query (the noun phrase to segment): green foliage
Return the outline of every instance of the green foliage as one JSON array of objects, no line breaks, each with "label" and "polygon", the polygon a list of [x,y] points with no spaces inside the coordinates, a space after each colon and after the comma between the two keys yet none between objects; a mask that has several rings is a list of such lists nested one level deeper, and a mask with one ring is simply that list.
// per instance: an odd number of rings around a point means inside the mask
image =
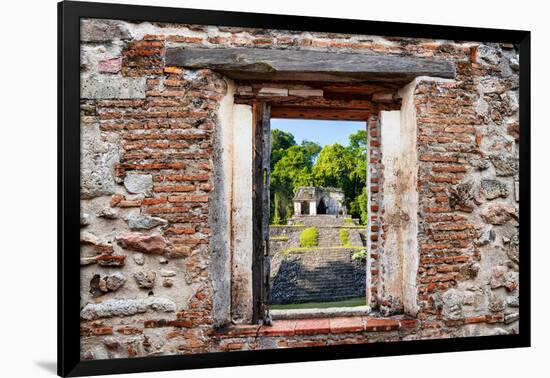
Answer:
[{"label": "green foliage", "polygon": [[317,154],[321,151],[321,147],[317,144],[313,142],[305,141],[301,145],[297,145],[292,134],[275,129],[271,131],[271,170],[270,193],[271,191],[270,220],[271,224],[284,224],[293,212],[293,206],[292,199],[295,193],[296,188],[300,186],[313,185],[312,167]]},{"label": "green foliage", "polygon": [[319,232],[317,228],[315,227],[309,227],[305,229],[300,233],[300,247],[313,247],[318,246],[318,242]]},{"label": "green foliage", "polygon": [[355,225],[355,224],[354,220],[350,217],[346,217],[345,219],[344,217],[344,223],[347,224],[351,225]]},{"label": "green foliage", "polygon": [[350,204],[349,208],[349,212],[353,214],[358,214],[361,224],[365,225],[367,221],[367,191],[365,186],[361,193],[357,196],[355,198]]},{"label": "green foliage", "polygon": [[274,195],[273,206],[272,215],[273,213],[271,224],[278,225],[283,224],[283,222],[280,216],[281,210],[280,192],[275,192]]},{"label": "green foliage", "polygon": [[290,133],[280,130],[276,129],[272,129],[270,133],[270,144],[271,150],[270,163],[272,168],[276,163],[281,158],[284,153],[284,151],[292,146],[295,146],[296,144],[294,136]]},{"label": "green foliage", "polygon": [[297,145],[294,136],[290,133],[275,129],[271,129],[271,144],[270,223],[275,224],[285,224],[287,220],[293,213],[293,206],[292,199],[299,186],[316,186],[341,188],[344,192],[346,205],[351,216],[360,219],[362,224],[366,224],[367,214],[366,202],[367,198],[366,187],[366,153],[367,135],[366,130],[361,130],[349,136],[349,146],[344,146],[337,144],[327,145],[322,148],[316,143],[309,141],[304,141],[301,145]]},{"label": "green foliage", "polygon": [[313,174],[315,178],[315,183],[317,186],[328,187],[338,187],[342,189],[346,192],[350,185],[350,173],[354,168],[353,156],[350,150],[338,144],[334,144],[330,145],[326,145],[321,151],[313,169]]},{"label": "green foliage", "polygon": [[353,254],[352,257],[353,260],[361,260],[366,258],[367,256],[367,250],[365,249],[361,249]]},{"label": "green foliage", "polygon": [[348,246],[349,244],[349,231],[346,229],[340,229],[339,232],[339,237],[341,241],[343,246]]},{"label": "green foliage", "polygon": [[353,150],[354,151],[358,151],[361,153],[365,153],[366,151],[367,139],[367,133],[366,129],[361,129],[363,130],[359,130],[355,133],[350,135],[349,138],[349,148]]}]

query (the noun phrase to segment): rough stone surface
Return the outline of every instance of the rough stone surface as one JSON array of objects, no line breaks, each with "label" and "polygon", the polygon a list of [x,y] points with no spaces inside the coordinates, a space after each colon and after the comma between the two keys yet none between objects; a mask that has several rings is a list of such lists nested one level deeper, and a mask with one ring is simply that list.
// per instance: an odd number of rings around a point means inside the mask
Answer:
[{"label": "rough stone surface", "polygon": [[94,275],[90,283],[90,292],[93,297],[98,297],[108,292],[112,292],[117,290],[124,285],[126,281],[126,277],[120,272],[115,273],[106,275],[107,276],[101,276],[98,274]]},{"label": "rough stone surface", "polygon": [[463,294],[459,291],[454,289],[450,289],[442,295],[441,299],[442,305],[442,311],[444,318],[452,320],[457,320],[463,318],[462,308],[464,299]]},{"label": "rough stone surface", "polygon": [[158,226],[163,226],[168,224],[167,220],[157,217],[153,217],[145,215],[139,214],[134,214],[132,213],[124,216],[124,220],[128,223],[129,228],[133,230],[148,230]]},{"label": "rough stone surface", "polygon": [[84,99],[134,99],[145,98],[146,84],[145,78],[116,77],[110,76],[105,76],[89,77],[85,76],[81,78],[80,96]]},{"label": "rough stone surface", "polygon": [[88,226],[90,223],[90,215],[86,213],[81,213],[80,218],[80,226],[83,227]]},{"label": "rough stone surface", "polygon": [[97,264],[101,266],[110,267],[123,267],[125,264],[125,260],[126,256],[122,255],[103,255],[96,257]]},{"label": "rough stone surface", "polygon": [[117,219],[118,217],[118,213],[117,211],[110,208],[105,208],[100,211],[97,216],[102,218],[111,219]]},{"label": "rough stone surface", "polygon": [[519,264],[519,234],[515,233],[512,237],[508,246],[507,251],[507,256],[514,262]]},{"label": "rough stone surface", "polygon": [[95,245],[100,244],[100,239],[94,234],[90,232],[86,231],[81,231],[80,236],[80,243],[83,244],[88,244]]},{"label": "rough stone surface", "polygon": [[144,263],[144,255],[141,253],[135,253],[133,256],[133,258],[134,262],[138,265],[143,265]]},{"label": "rough stone surface", "polygon": [[491,293],[489,302],[488,307],[489,311],[494,312],[499,312],[504,310],[506,306],[506,302],[505,298],[501,295],[493,292],[494,293]]},{"label": "rough stone surface", "polygon": [[108,300],[98,303],[89,303],[81,310],[81,319],[92,320],[102,318],[117,316],[130,316],[140,313],[144,313],[148,310],[153,310],[159,312],[173,312],[177,309],[175,303],[169,299],[161,297],[147,297],[149,298],[137,299],[116,299]]},{"label": "rough stone surface", "polygon": [[483,232],[479,238],[478,239],[476,243],[479,246],[484,246],[489,244],[495,241],[496,236],[496,232],[491,228]]},{"label": "rough stone surface", "polygon": [[94,124],[86,125],[81,128],[81,167],[80,188],[81,198],[87,199],[114,194],[116,186],[114,171],[114,167],[119,159],[118,148],[111,143],[103,141],[101,138],[98,126]]},{"label": "rough stone surface", "polygon": [[135,272],[133,276],[139,288],[153,288],[154,286],[155,281],[156,277],[156,272],[148,270],[140,270],[142,271]]},{"label": "rough stone surface", "polygon": [[106,285],[107,289],[110,291],[115,291],[122,287],[126,281],[126,277],[121,273],[117,272],[117,273],[110,274],[105,277]]},{"label": "rough stone surface", "polygon": [[495,168],[497,176],[510,176],[514,175],[518,173],[519,165],[519,161],[517,157],[507,155],[495,154],[490,155],[490,159]]},{"label": "rough stone surface", "polygon": [[126,175],[124,179],[124,185],[127,191],[134,194],[143,194],[147,196],[152,194],[153,182],[152,175],[148,174],[139,174],[131,173]]},{"label": "rough stone surface", "polygon": [[481,215],[485,222],[495,225],[502,225],[509,221],[513,219],[517,219],[517,213],[516,209],[512,206],[506,205],[496,205],[485,208]]},{"label": "rough stone surface", "polygon": [[99,72],[104,73],[116,73],[120,72],[122,63],[122,57],[114,57],[116,58],[107,59],[99,61]]},{"label": "rough stone surface", "polygon": [[486,199],[494,199],[500,197],[505,198],[509,195],[509,191],[508,186],[504,183],[498,180],[490,179],[481,179],[481,190]]},{"label": "rough stone surface", "polygon": [[95,264],[97,263],[97,260],[95,256],[89,256],[87,257],[81,257],[80,260],[80,266],[85,266]]},{"label": "rough stone surface", "polygon": [[117,20],[101,20],[83,19],[81,23],[80,35],[81,41],[88,42],[105,42],[117,39],[126,39],[130,37],[128,29],[125,23]]},{"label": "rough stone surface", "polygon": [[160,275],[163,277],[172,277],[176,275],[176,272],[172,270],[162,269],[160,271]]},{"label": "rough stone surface", "polygon": [[140,252],[151,254],[162,254],[167,246],[167,242],[165,238],[159,234],[152,234],[150,235],[138,233],[130,233],[122,235],[116,237],[116,241],[122,248],[135,251]]}]

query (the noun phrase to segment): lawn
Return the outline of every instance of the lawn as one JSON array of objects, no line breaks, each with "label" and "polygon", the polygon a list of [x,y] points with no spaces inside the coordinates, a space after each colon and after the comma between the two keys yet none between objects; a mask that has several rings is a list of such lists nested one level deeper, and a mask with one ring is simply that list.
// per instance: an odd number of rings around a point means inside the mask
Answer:
[{"label": "lawn", "polygon": [[290,304],[286,304],[270,305],[269,308],[276,310],[303,309],[318,308],[344,307],[366,306],[366,301],[365,297],[358,297],[349,299],[340,301],[326,302],[313,302]]}]

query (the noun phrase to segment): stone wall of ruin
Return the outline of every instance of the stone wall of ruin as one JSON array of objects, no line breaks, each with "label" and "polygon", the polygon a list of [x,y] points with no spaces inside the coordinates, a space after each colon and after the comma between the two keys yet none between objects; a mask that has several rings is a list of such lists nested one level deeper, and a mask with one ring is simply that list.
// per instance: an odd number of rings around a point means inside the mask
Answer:
[{"label": "stone wall of ruin", "polygon": [[[187,25],[168,25],[105,20],[82,20],[81,31],[81,355],[83,360],[293,346],[517,333],[518,318],[518,139],[518,57],[514,46],[506,45],[319,33]],[[431,57],[453,60],[457,69],[456,80],[417,79],[413,87],[417,129],[418,251],[419,261],[416,278],[418,312],[413,319],[398,314],[385,319],[368,317],[340,321],[296,322],[270,328],[253,325],[231,327],[231,284],[231,240],[231,172],[227,172],[227,123],[223,109],[231,100],[233,84],[220,74],[207,70],[190,70],[164,65],[165,48],[173,46],[197,46],[208,48],[231,46]],[[370,225],[378,256],[383,253],[384,231],[396,225],[380,210],[378,225]],[[390,298],[383,298],[384,282],[377,283],[378,297],[370,303],[387,307],[389,316],[395,312]],[[368,273],[371,279],[388,269],[377,263]],[[369,207],[384,210],[382,194]],[[375,194],[379,177],[372,176],[370,192]],[[371,129],[371,146],[376,147],[376,129]]]}]

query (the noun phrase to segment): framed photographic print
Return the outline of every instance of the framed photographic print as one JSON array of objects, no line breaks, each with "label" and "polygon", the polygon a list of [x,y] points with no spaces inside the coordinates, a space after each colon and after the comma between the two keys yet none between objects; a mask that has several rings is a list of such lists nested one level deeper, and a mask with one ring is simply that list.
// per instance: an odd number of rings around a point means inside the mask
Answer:
[{"label": "framed photographic print", "polygon": [[530,185],[530,33],[519,31],[76,2],[60,2],[59,9],[59,376],[72,376],[121,373],[530,346],[530,340]]}]

